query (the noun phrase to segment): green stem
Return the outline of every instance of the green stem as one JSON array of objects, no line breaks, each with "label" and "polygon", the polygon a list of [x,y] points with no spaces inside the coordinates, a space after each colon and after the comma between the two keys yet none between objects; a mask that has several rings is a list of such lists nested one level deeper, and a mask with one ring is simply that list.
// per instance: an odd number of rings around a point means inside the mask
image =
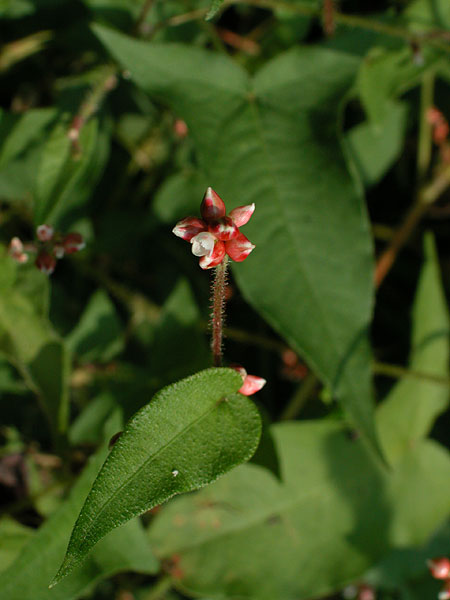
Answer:
[{"label": "green stem", "polygon": [[373,363],[373,370],[375,374],[393,378],[402,378],[409,377],[417,379],[424,380],[446,386],[450,386],[450,378],[420,371],[411,370],[401,366],[378,362]]},{"label": "green stem", "polygon": [[225,292],[227,283],[226,281],[228,262],[228,258],[226,255],[223,260],[215,269],[215,273],[212,288],[212,337],[211,346],[213,357],[213,364],[216,366],[222,366],[222,347],[225,301]]},{"label": "green stem", "polygon": [[314,392],[318,384],[318,380],[314,373],[309,372],[302,383],[297,390],[281,414],[280,419],[282,421],[295,419]]},{"label": "green stem", "polygon": [[434,83],[435,77],[434,73],[430,71],[423,74],[421,86],[421,96],[419,122],[419,134],[417,156],[417,172],[418,190],[423,185],[430,165],[432,150],[432,129],[427,117],[428,111],[433,105],[434,87]]}]

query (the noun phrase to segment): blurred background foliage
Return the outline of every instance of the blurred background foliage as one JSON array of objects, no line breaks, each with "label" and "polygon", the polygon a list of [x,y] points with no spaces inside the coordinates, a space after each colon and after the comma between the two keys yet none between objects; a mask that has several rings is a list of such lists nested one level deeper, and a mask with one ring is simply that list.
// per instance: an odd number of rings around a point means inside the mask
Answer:
[{"label": "blurred background foliage", "polygon": [[[325,1],[315,0],[0,0],[0,441],[0,600],[91,599],[139,600],[188,598],[244,600],[362,597],[362,582],[381,600],[435,598],[440,586],[427,573],[425,558],[450,552],[450,466],[448,428],[449,345],[447,296],[450,288],[449,220],[450,144],[428,118],[433,105],[441,111],[441,122],[450,117],[450,4],[445,0]],[[47,587],[63,555],[77,513],[106,454],[109,438],[160,388],[208,366],[209,274],[200,270],[188,247],[170,233],[177,219],[196,213],[208,184],[224,198],[228,209],[255,201],[257,212],[245,232],[256,245],[254,255],[231,271],[227,309],[226,358],[269,381],[256,400],[267,424],[255,459],[200,492],[179,498],[106,536],[82,566],[51,591]],[[49,278],[32,263],[16,264],[7,251],[13,236],[30,243],[42,222],[62,233],[79,232],[87,243],[84,250],[61,260]],[[363,440],[381,447],[388,469]]]}]

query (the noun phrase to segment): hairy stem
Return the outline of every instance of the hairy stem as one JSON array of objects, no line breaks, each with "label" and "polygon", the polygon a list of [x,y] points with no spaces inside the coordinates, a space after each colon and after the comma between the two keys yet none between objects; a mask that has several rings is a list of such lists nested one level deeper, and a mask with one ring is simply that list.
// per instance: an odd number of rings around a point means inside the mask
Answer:
[{"label": "hairy stem", "polygon": [[225,304],[225,292],[227,283],[226,279],[227,275],[228,259],[226,255],[222,262],[216,267],[212,287],[212,337],[211,346],[213,357],[213,362],[214,366],[222,366],[222,346]]}]

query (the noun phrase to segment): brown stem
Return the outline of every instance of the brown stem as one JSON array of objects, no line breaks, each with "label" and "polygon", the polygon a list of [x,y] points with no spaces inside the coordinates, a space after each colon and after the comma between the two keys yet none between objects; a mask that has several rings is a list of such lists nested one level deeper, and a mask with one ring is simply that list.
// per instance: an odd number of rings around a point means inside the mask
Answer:
[{"label": "brown stem", "polygon": [[216,267],[212,287],[212,333],[211,348],[213,356],[213,364],[216,366],[222,366],[222,346],[225,304],[225,292],[227,283],[226,279],[227,275],[228,258],[226,255],[222,262]]},{"label": "brown stem", "polygon": [[142,30],[144,29],[144,24],[148,14],[152,7],[155,0],[145,0],[135,24],[133,30],[133,35],[138,36],[145,32]]}]

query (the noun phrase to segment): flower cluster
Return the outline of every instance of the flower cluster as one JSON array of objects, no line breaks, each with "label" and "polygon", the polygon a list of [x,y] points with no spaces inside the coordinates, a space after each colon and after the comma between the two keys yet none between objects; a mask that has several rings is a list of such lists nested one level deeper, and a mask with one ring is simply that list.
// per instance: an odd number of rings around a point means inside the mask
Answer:
[{"label": "flower cluster", "polygon": [[251,217],[255,208],[254,204],[239,207],[234,209],[226,217],[226,210],[224,202],[212,188],[208,187],[201,204],[201,218],[191,216],[179,221],[173,229],[173,233],[192,244],[192,253],[200,258],[200,268],[205,269],[215,267],[221,263],[226,255],[236,262],[241,262],[246,259],[255,246],[240,232],[239,228],[247,223]]},{"label": "flower cluster", "polygon": [[438,593],[438,600],[450,600],[450,559],[446,557],[437,557],[427,561],[427,564],[430,570],[432,576],[436,579],[444,581],[443,589]]},{"label": "flower cluster", "polygon": [[65,235],[55,231],[50,225],[43,224],[37,227],[36,232],[37,242],[24,243],[17,237],[12,238],[9,247],[9,254],[15,261],[21,264],[26,263],[29,258],[29,254],[37,254],[35,261],[35,265],[39,270],[48,275],[52,274],[56,266],[57,259],[63,258],[65,254],[72,254],[84,248],[85,244],[81,234],[74,232]]}]

